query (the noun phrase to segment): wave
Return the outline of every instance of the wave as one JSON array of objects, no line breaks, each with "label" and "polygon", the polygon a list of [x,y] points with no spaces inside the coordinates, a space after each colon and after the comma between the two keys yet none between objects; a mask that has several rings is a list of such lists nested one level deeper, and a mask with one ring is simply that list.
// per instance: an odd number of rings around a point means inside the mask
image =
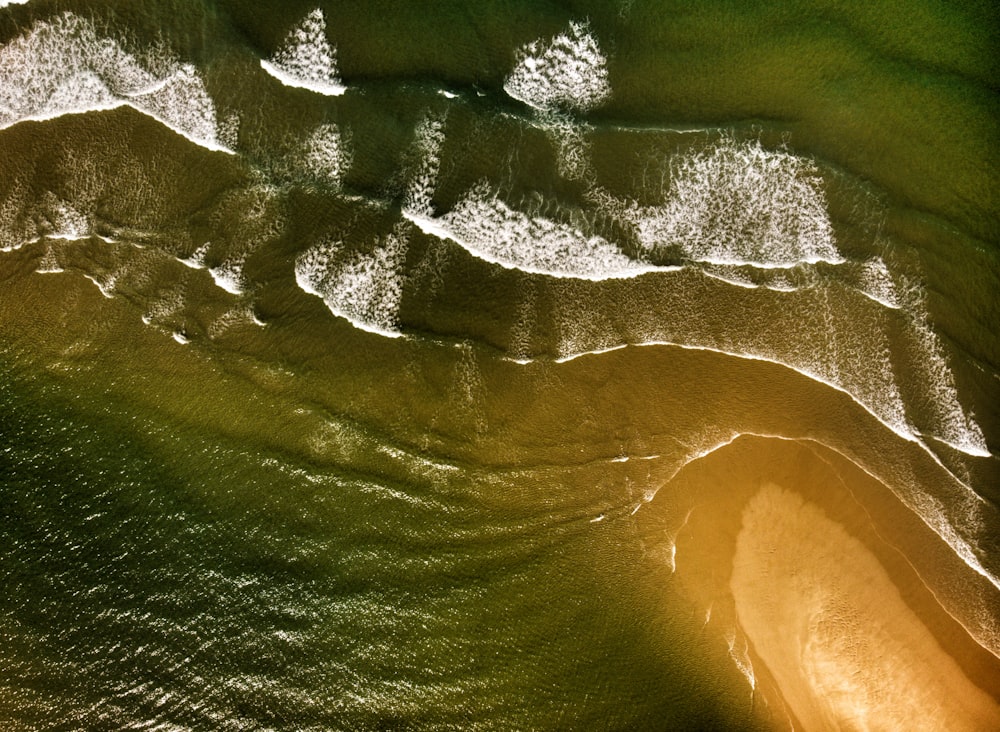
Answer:
[{"label": "wave", "polygon": [[519,49],[515,66],[504,82],[503,88],[508,95],[538,110],[551,111],[559,108],[584,112],[596,108],[609,99],[611,95],[606,59],[586,22],[571,22],[567,30],[547,41],[538,39]]},{"label": "wave", "polygon": [[345,245],[339,241],[331,241],[314,246],[297,257],[295,264],[295,281],[303,291],[321,298],[333,314],[346,319],[357,328],[391,338],[399,337],[398,316],[403,284],[402,267],[406,255],[407,229],[407,224],[378,239],[370,252],[347,254]]},{"label": "wave", "polygon": [[435,218],[404,211],[403,215],[427,234],[455,242],[475,257],[511,269],[557,277],[597,280],[629,278],[660,269],[629,258],[618,247],[599,236],[586,234],[577,228],[540,216],[532,216],[512,208],[495,196],[485,183],[474,188],[445,215]]},{"label": "wave", "polygon": [[[417,146],[424,158],[419,173],[412,178],[404,213],[429,234],[451,239],[482,259],[527,272],[596,279],[631,277],[646,271],[669,270],[677,266],[656,266],[656,262],[670,261],[703,264],[708,272],[723,276],[721,268],[746,266],[764,269],[789,269],[805,264],[842,264],[847,261],[837,249],[817,167],[808,160],[783,151],[765,151],[758,141],[738,142],[728,136],[710,147],[674,159],[663,205],[644,207],[594,188],[587,193],[592,203],[633,231],[641,258],[629,257],[607,240],[543,218],[515,211],[492,195],[484,182],[469,191],[449,213],[433,218],[429,202],[436,183],[443,134],[441,120],[435,122],[433,136],[418,137]],[[886,300],[892,296],[876,262],[870,263],[865,282],[876,295]],[[574,169],[581,165],[576,161],[565,164]],[[752,283],[730,280],[741,285]]]},{"label": "wave", "polygon": [[[968,455],[989,455],[982,431],[960,406],[954,380],[928,325],[925,309],[905,293],[918,289],[907,283],[901,288],[880,255],[853,263],[838,251],[819,167],[814,162],[781,149],[765,150],[759,140],[739,141],[728,135],[672,158],[660,189],[649,192],[663,202],[645,206],[592,186],[585,195],[599,216],[616,222],[633,240],[634,257],[612,240],[553,218],[516,210],[480,181],[443,214],[434,216],[431,199],[438,184],[445,123],[439,118],[418,127],[415,146],[421,158],[401,214],[428,235],[453,242],[478,259],[530,275],[595,282],[633,278],[645,274],[669,275],[688,269],[740,289],[768,289],[780,295],[812,291],[802,302],[803,317],[788,333],[742,328],[736,323],[718,323],[717,333],[686,325],[710,320],[702,306],[687,305],[675,322],[652,322],[629,335],[599,326],[610,316],[557,308],[564,334],[557,348],[558,358],[639,342],[681,341],[730,353],[744,353],[788,366],[853,395],[867,410],[897,433],[911,439],[925,430],[916,426],[896,378],[899,358],[885,329],[900,319],[886,320],[879,310],[905,312],[903,328],[918,345],[921,381],[936,403],[934,415],[915,417],[943,442]],[[862,295],[877,308],[864,318],[848,315],[863,306],[851,292]],[[582,220],[563,207],[555,207],[569,222]]]},{"label": "wave", "polygon": [[445,121],[443,116],[427,115],[417,127],[414,138],[414,148],[419,157],[417,168],[410,176],[402,214],[426,234],[455,242],[475,257],[511,269],[554,276],[587,279],[627,278],[658,269],[629,258],[618,247],[599,236],[586,234],[578,228],[538,215],[527,214],[511,207],[498,198],[484,180],[474,187],[446,214],[435,217],[431,200],[438,182]]},{"label": "wave", "polygon": [[327,39],[325,17],[321,8],[315,8],[295,27],[289,32],[281,49],[268,60],[261,60],[260,65],[268,73],[286,86],[302,88],[328,96],[339,96],[346,91],[338,72],[335,47]]},{"label": "wave", "polygon": [[653,259],[669,255],[714,265],[746,265],[763,268],[786,268],[806,264],[846,262],[837,250],[818,168],[810,160],[782,151],[765,151],[758,140],[738,142],[728,136],[709,147],[672,158],[665,203],[655,207],[633,207],[624,213],[634,226],[643,251]]},{"label": "wave", "polygon": [[351,164],[351,156],[348,144],[337,125],[330,123],[324,123],[316,127],[309,135],[301,149],[301,159],[298,164],[301,171],[314,180],[335,186],[340,186]]},{"label": "wave", "polygon": [[91,21],[68,12],[49,20],[36,22],[27,33],[0,48],[0,129],[26,121],[44,121],[65,115],[108,110],[129,106],[161,123],[195,143],[210,150],[232,152],[222,143],[215,107],[197,70],[161,52],[151,52],[140,58],[124,50],[118,41],[99,35]]}]

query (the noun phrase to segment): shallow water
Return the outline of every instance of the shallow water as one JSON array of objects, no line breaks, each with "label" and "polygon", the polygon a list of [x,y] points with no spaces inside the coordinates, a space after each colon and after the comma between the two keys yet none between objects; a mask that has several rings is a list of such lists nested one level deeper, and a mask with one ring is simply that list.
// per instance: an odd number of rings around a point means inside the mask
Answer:
[{"label": "shallow water", "polygon": [[[881,566],[905,613],[994,708],[1000,695],[1000,463],[995,456],[1000,435],[1000,246],[997,15],[985,5],[885,7],[817,2],[753,9],[722,3],[437,3],[432,10],[407,3],[31,2],[0,6],[0,387],[3,566],[0,720],[9,729],[787,729],[805,706],[755,624],[745,590],[748,540],[740,527],[762,486],[775,484],[820,513],[864,566]],[[804,544],[792,559],[814,557],[809,532],[788,532]],[[828,708],[860,710],[862,692]]]}]

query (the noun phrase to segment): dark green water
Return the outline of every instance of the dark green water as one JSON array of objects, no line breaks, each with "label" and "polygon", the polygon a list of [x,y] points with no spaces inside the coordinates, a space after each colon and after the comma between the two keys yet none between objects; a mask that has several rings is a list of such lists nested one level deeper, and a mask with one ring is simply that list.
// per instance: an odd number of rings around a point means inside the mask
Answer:
[{"label": "dark green water", "polygon": [[4,729],[657,730],[787,729],[798,713],[742,626],[726,588],[743,505],[759,486],[776,481],[824,507],[887,567],[906,600],[974,684],[1000,699],[1000,334],[1000,62],[997,15],[989,3],[486,2],[31,2],[0,7],[0,724]]}]

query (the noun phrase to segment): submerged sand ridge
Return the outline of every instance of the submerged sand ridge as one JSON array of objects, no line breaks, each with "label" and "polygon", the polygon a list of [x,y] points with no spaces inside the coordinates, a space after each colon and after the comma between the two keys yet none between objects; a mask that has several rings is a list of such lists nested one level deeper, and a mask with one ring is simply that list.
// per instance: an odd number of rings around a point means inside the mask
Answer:
[{"label": "submerged sand ridge", "polygon": [[885,569],[867,549],[815,505],[774,484],[765,484],[744,508],[742,528],[737,537],[730,584],[738,620],[758,656],[773,675],[788,706],[807,730],[870,729],[984,730],[1000,728],[1000,706],[970,681],[903,600]]}]

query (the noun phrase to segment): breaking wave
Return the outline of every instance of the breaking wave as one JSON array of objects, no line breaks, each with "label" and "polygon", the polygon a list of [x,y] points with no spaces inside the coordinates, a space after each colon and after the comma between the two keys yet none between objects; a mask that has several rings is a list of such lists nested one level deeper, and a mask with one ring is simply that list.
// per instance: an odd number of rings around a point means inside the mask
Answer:
[{"label": "breaking wave", "polygon": [[406,225],[375,241],[370,253],[346,253],[343,243],[335,241],[321,244],[307,250],[296,259],[295,268],[296,282],[303,291],[321,298],[333,314],[345,318],[358,328],[388,337],[399,337],[397,316],[402,296],[403,273],[402,269],[406,254]]},{"label": "breaking wave", "polygon": [[562,109],[584,112],[598,107],[610,97],[611,91],[606,60],[586,22],[571,22],[567,30],[547,41],[539,39],[519,49],[515,66],[504,82],[504,89],[508,95],[523,102],[536,109],[546,111]]},{"label": "breaking wave", "polygon": [[339,76],[335,48],[326,37],[326,20],[321,8],[316,8],[288,33],[284,45],[268,60],[260,60],[261,67],[284,85],[302,88],[328,96],[338,96],[347,91]]},{"label": "breaking wave", "polygon": [[222,143],[214,103],[207,93],[203,80],[193,65],[181,63],[162,51],[139,55],[128,53],[117,40],[100,36],[90,21],[68,12],[49,20],[38,21],[29,32],[0,48],[0,129],[28,120],[46,120],[64,115],[107,110],[127,105],[153,118],[197,144],[212,150],[229,151]]}]

